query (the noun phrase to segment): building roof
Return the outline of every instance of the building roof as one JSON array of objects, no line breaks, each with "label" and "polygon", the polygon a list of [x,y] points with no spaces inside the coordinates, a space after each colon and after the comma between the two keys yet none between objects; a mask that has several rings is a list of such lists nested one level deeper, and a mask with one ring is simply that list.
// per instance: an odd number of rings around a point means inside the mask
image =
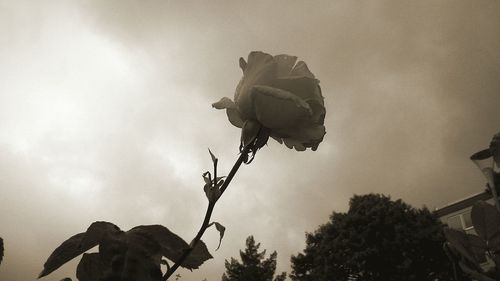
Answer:
[{"label": "building roof", "polygon": [[438,217],[441,217],[466,208],[472,206],[476,201],[481,200],[487,200],[493,197],[492,196],[488,189],[487,190],[480,193],[472,195],[468,197],[452,203],[448,204],[445,206],[441,208],[437,208],[434,212]]}]

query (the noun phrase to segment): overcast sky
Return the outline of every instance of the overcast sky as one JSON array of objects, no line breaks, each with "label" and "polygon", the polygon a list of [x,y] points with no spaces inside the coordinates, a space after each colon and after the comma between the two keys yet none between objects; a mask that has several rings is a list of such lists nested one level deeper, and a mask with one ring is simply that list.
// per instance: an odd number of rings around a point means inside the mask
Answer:
[{"label": "overcast sky", "polygon": [[[224,96],[232,97],[241,73],[237,60],[254,50],[295,55],[302,59],[321,82],[327,110],[325,122],[327,134],[316,152],[295,152],[271,140],[248,166],[243,166],[217,206],[212,219],[227,226],[226,235],[217,253],[218,232],[210,229],[204,238],[214,257],[195,272],[180,271],[185,281],[220,280],[226,259],[236,256],[250,234],[265,248],[278,251],[278,271],[289,271],[290,256],[304,249],[306,231],[313,231],[335,211],[345,211],[352,194],[382,193],[420,207],[425,205],[431,209],[484,190],[484,179],[468,159],[471,154],[487,146],[493,134],[500,131],[500,2],[496,1],[196,1],[36,1],[0,0],[0,236],[5,239],[6,254],[0,269],[0,280],[14,281],[34,280],[52,250],[71,235],[84,231],[93,221],[107,220],[126,230],[139,224],[162,224],[189,241],[199,228],[207,205],[201,174],[211,168],[208,146],[220,159],[220,173],[227,173],[237,157],[240,131],[229,123],[224,112],[212,109],[210,104]],[[75,261],[43,279],[56,280],[75,274]]]}]

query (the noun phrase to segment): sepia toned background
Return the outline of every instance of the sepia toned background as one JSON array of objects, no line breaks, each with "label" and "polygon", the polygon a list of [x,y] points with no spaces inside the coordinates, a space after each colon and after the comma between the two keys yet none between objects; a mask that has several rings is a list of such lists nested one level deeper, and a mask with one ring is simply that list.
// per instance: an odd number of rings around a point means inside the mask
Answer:
[{"label": "sepia toned background", "polygon": [[[321,82],[327,110],[325,139],[317,151],[295,152],[271,140],[248,166],[243,166],[217,206],[212,218],[228,227],[220,249],[216,251],[219,235],[213,228],[203,237],[214,257],[195,272],[179,271],[185,281],[220,280],[226,259],[236,256],[250,234],[265,248],[278,251],[278,271],[290,271],[290,256],[304,249],[306,231],[313,231],[335,211],[345,211],[352,194],[382,193],[420,207],[435,208],[484,190],[484,179],[468,159],[471,154],[487,146],[493,134],[500,132],[500,2],[496,1],[185,1],[36,1],[0,0],[0,236],[5,239],[6,256],[0,268],[0,281],[35,280],[50,252],[67,238],[86,229],[95,220],[111,221],[125,230],[140,224],[162,224],[189,241],[200,227],[207,202],[203,190],[202,172],[212,169],[207,147],[220,158],[220,171],[227,174],[238,154],[239,130],[228,123],[224,112],[211,109],[211,103],[224,96],[232,97],[241,73],[237,59],[254,50],[295,55],[302,59]],[[74,274],[75,261],[41,280],[57,280]]]}]

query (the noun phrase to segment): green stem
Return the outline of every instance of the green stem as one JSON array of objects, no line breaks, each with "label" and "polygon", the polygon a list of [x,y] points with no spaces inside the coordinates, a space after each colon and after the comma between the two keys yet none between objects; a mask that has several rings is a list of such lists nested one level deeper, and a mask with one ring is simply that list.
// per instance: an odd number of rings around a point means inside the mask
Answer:
[{"label": "green stem", "polygon": [[178,268],[187,258],[200,240],[204,233],[208,227],[213,210],[217,201],[227,188],[229,184],[243,162],[249,151],[250,145],[247,145],[243,150],[229,173],[220,189],[221,192],[219,198],[218,198],[212,202],[209,202],[203,222],[197,234],[193,240],[190,246],[182,255],[170,269],[169,268],[163,277],[164,281],[168,280]]}]

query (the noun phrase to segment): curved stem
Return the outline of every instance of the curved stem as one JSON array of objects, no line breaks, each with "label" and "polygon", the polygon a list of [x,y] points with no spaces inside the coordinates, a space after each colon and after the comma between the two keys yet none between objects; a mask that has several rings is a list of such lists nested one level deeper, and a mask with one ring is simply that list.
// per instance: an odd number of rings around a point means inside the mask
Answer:
[{"label": "curved stem", "polygon": [[163,277],[163,280],[166,281],[178,268],[187,258],[195,247],[198,242],[201,238],[208,227],[213,210],[217,201],[227,188],[229,184],[243,162],[249,151],[249,145],[247,145],[241,152],[239,157],[233,166],[230,172],[226,178],[220,189],[220,196],[215,200],[209,203],[205,215],[203,222],[196,236],[192,241],[190,246],[175,263],[172,267],[169,268]]}]

